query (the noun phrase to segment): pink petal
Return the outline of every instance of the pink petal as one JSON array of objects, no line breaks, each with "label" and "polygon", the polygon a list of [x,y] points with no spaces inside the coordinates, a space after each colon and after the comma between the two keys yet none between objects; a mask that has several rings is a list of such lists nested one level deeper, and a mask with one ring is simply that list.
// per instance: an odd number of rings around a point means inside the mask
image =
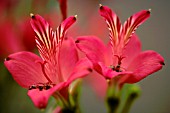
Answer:
[{"label": "pink petal", "polygon": [[78,54],[76,48],[76,46],[72,38],[65,38],[65,41],[64,39],[60,52],[61,50],[59,62],[60,62],[61,71],[64,81],[66,81],[70,75],[74,68],[78,60]]},{"label": "pink petal", "polygon": [[92,65],[88,59],[86,58],[82,58],[84,59],[79,60],[79,63],[78,61],[76,65],[73,70],[73,71],[68,79],[67,84],[69,84],[76,79],[81,78],[88,75],[91,71],[92,73]]},{"label": "pink petal", "polygon": [[37,55],[30,52],[20,52],[16,53],[9,55],[6,59],[4,63],[6,67],[12,75],[15,81],[20,85],[25,88],[27,88],[32,85],[39,83],[47,83],[47,81],[42,72],[42,70],[41,65],[37,62],[42,62],[42,59],[38,56]]},{"label": "pink petal", "polygon": [[63,21],[57,29],[56,33],[53,32],[51,27],[49,25],[47,21],[40,16],[39,15],[35,15],[31,14],[32,18],[30,22],[34,31],[35,31],[36,35],[36,43],[40,54],[43,59],[43,60],[48,61],[53,61],[54,59],[54,55],[55,57],[57,53],[56,52],[58,49],[57,45],[61,46],[62,41],[68,28],[76,21],[76,18],[72,16]]},{"label": "pink petal", "polygon": [[[53,32],[51,27],[49,26],[48,22],[44,20],[41,16],[37,15],[35,15],[31,14],[32,18],[31,23],[32,27],[34,30],[36,34],[36,43],[40,54],[42,58],[46,63],[45,66],[47,75],[48,75],[51,82],[57,83],[62,81],[62,78],[58,76],[62,76],[59,68],[59,60],[60,48],[62,44],[62,42],[65,36],[65,34],[67,30],[76,20],[75,16],[74,18],[73,16],[68,18],[61,23],[57,29],[57,31],[55,32]],[[57,73],[58,75],[57,77],[56,75]]]},{"label": "pink petal", "polygon": [[131,39],[125,47],[123,51],[123,57],[125,57],[122,61],[122,65],[121,66],[126,69],[130,64],[133,59],[141,52],[141,43],[138,37],[134,34],[131,38]]},{"label": "pink petal", "polygon": [[124,23],[123,30],[123,39],[125,44],[127,44],[129,40],[137,28],[150,17],[150,10],[143,10],[135,14],[128,18],[128,20]]},{"label": "pink petal", "polygon": [[36,35],[36,44],[38,48],[40,54],[43,59],[43,60],[48,61],[54,57],[50,57],[53,56],[55,55],[56,46],[57,46],[55,41],[56,39],[54,38],[54,34],[51,27],[49,25],[47,21],[40,16],[38,15],[33,15],[32,13],[31,17],[32,15],[32,18],[30,22],[33,29]]},{"label": "pink petal", "polygon": [[[93,64],[94,65],[98,64],[98,62],[104,62],[105,64],[105,59],[108,59],[107,53],[107,49],[103,43],[98,38],[94,36],[81,36],[83,37],[78,37],[76,43],[77,47],[83,52],[85,53],[87,57]],[[110,57],[109,59],[111,59]]]},{"label": "pink petal", "polygon": [[55,92],[60,90],[61,89],[65,87],[65,83],[63,82],[61,83],[54,86],[54,87],[47,90],[43,90],[41,91],[38,89],[33,89],[28,91],[28,95],[31,99],[36,107],[42,109],[42,108],[46,108],[48,101],[49,97]]},{"label": "pink petal", "polygon": [[133,83],[138,82],[146,77],[151,74],[155,72],[156,72],[161,69],[164,64],[164,60],[162,56],[159,54],[153,51],[149,50],[150,51],[146,51],[139,54],[132,62],[128,69],[128,70],[133,71],[133,74],[124,76],[124,77],[121,82],[122,83]]},{"label": "pink petal", "polygon": [[65,34],[70,26],[75,22],[76,22],[76,16],[71,16],[69,17],[63,21],[57,29],[56,33],[56,37],[60,38],[61,39],[61,43],[64,38]]},{"label": "pink petal", "polygon": [[105,20],[107,24],[110,31],[110,37],[112,46],[113,45],[117,45],[120,39],[119,38],[120,33],[122,28],[120,21],[118,17],[109,7],[105,6],[100,6],[100,10],[99,11],[101,16],[104,17]]},{"label": "pink petal", "polygon": [[58,0],[60,4],[60,8],[63,18],[63,20],[67,18],[67,0]]}]

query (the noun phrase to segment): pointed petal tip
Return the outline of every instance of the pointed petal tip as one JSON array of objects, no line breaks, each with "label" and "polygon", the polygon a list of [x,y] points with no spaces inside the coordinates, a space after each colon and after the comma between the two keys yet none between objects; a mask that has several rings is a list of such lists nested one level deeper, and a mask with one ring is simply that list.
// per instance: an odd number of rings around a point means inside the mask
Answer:
[{"label": "pointed petal tip", "polygon": [[8,57],[4,59],[4,61],[8,61],[12,59],[9,57]]},{"label": "pointed petal tip", "polygon": [[76,18],[77,18],[77,15],[73,16]]},{"label": "pointed petal tip", "polygon": [[165,65],[165,63],[164,62],[160,62],[161,65]]},{"label": "pointed petal tip", "polygon": [[148,9],[148,13],[151,13],[151,9],[152,8]]},{"label": "pointed petal tip", "polygon": [[36,16],[32,13],[30,13],[30,16],[33,20],[35,17]]},{"label": "pointed petal tip", "polygon": [[74,18],[74,20],[77,20],[77,15],[75,15]]},{"label": "pointed petal tip", "polygon": [[103,7],[103,5],[101,4],[99,4],[100,9],[104,8]]}]

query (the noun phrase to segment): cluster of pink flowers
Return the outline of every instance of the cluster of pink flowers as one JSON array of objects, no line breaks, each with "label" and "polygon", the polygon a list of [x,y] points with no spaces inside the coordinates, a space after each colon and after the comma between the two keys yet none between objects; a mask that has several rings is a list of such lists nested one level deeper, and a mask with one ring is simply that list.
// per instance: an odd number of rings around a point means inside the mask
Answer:
[{"label": "cluster of pink flowers", "polygon": [[[95,71],[104,77],[106,80],[113,81],[121,88],[125,83],[134,83],[138,82],[146,77],[151,74],[161,69],[164,64],[164,60],[162,56],[156,52],[151,50],[145,51],[141,51],[141,43],[134,31],[144,22],[150,17],[151,10],[143,10],[135,14],[128,18],[123,25],[121,23],[118,17],[109,7],[100,5],[99,13],[103,17],[107,24],[110,32],[109,37],[111,38],[106,46],[98,37],[94,36],[79,36],[75,41],[72,37],[68,37],[66,33],[70,26],[76,22],[78,16],[71,16],[66,18],[67,14],[66,9],[66,1],[59,1],[64,3],[65,5],[61,5],[63,17],[63,22],[59,25],[55,31],[53,31],[48,22],[44,18],[39,15],[29,14],[31,15],[31,19],[30,23],[35,33],[35,40],[40,56],[36,55],[35,53],[24,51],[18,52],[10,55],[6,58],[4,63],[6,67],[9,71],[16,82],[21,86],[28,89],[28,95],[31,99],[36,107],[41,108],[45,108],[47,105],[49,97],[52,96],[60,98],[61,96],[67,100],[70,94],[69,89],[70,84],[77,79],[84,77],[88,75],[93,71]],[[80,58],[78,54],[78,49],[87,57]]]}]

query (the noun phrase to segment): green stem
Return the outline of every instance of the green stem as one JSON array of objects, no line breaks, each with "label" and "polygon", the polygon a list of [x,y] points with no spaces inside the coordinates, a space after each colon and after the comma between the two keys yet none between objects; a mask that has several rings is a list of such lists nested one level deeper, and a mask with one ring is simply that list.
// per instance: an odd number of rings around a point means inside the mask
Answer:
[{"label": "green stem", "polygon": [[69,107],[69,104],[66,100],[59,92],[55,92],[53,95],[58,103],[59,100],[61,103],[60,107],[61,106],[64,107]]},{"label": "green stem", "polygon": [[119,113],[128,113],[129,112],[132,105],[136,98],[139,97],[139,96],[141,92],[139,91],[141,91],[139,86],[136,84],[128,84],[124,85],[123,89],[121,89],[121,105],[119,111]]},{"label": "green stem", "polygon": [[117,82],[113,79],[111,80],[109,80],[108,83],[107,97],[106,100],[108,107],[108,113],[117,113],[120,102],[119,89]]},{"label": "green stem", "polygon": [[128,96],[128,97],[122,110],[122,113],[128,113],[134,101],[138,96],[138,94],[134,92],[132,93]]}]

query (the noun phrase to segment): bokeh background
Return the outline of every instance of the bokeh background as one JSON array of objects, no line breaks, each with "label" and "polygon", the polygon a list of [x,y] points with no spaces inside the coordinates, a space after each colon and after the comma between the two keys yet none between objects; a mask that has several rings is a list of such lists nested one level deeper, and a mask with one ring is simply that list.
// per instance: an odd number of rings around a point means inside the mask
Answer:
[{"label": "bokeh background", "polygon": [[[165,65],[162,70],[149,76],[137,84],[140,85],[142,92],[139,98],[135,102],[130,111],[130,113],[170,113],[170,75],[169,77],[170,69],[168,69],[169,63],[170,54],[169,50],[170,46],[170,22],[169,24],[170,16],[170,1],[166,0],[98,0],[68,0],[68,15],[78,15],[78,20],[76,24],[72,27],[68,33],[69,34],[74,37],[81,35],[95,35],[99,37],[106,42],[108,41],[108,31],[104,21],[99,15],[98,10],[100,4],[106,5],[116,12],[120,19],[122,23],[130,16],[135,13],[143,9],[152,9],[151,13],[151,17],[145,23],[140,26],[136,32],[140,39],[142,43],[142,50],[155,50],[163,56],[165,60]],[[31,101],[27,95],[27,90],[20,87],[12,78],[3,65],[3,60],[8,54],[16,52],[25,50],[30,51],[35,51],[34,46],[34,42],[32,34],[32,29],[30,29],[29,20],[30,19],[29,15],[30,13],[39,14],[48,20],[54,29],[62,19],[61,14],[59,8],[58,0],[0,0],[0,54],[1,58],[0,67],[0,113],[44,113],[48,110],[40,110],[34,107]],[[84,113],[105,113],[106,109],[105,104],[102,99],[99,99],[99,96],[92,90],[91,86],[86,84],[86,82],[83,82],[82,94],[80,103]],[[53,101],[52,97],[49,101]]]}]

